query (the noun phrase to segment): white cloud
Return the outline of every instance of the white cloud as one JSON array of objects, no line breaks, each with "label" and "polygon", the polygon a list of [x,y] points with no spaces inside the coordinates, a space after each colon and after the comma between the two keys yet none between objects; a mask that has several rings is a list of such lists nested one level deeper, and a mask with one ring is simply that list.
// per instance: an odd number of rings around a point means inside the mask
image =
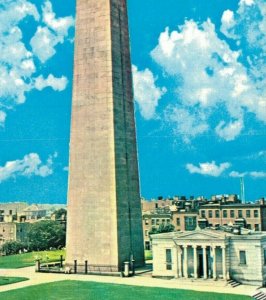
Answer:
[{"label": "white cloud", "polygon": [[241,172],[235,171],[231,171],[229,175],[231,177],[237,178],[241,178],[247,175],[247,172],[239,173]]},{"label": "white cloud", "polygon": [[200,163],[199,162],[199,166],[196,166],[190,163],[186,165],[186,169],[192,174],[198,174],[211,176],[216,177],[220,176],[223,172],[231,166],[231,164],[227,162],[222,163],[219,165],[217,165],[215,161],[210,162]]},{"label": "white cloud", "polygon": [[[31,18],[39,28],[45,28],[49,31],[47,26],[51,26],[53,32],[50,34],[54,37],[56,35],[57,42],[53,44],[51,39],[49,39],[47,48],[43,39],[40,46],[42,52],[48,51],[50,57],[55,54],[55,47],[59,42],[62,43],[66,36],[66,32],[70,25],[70,20],[74,19],[71,17],[62,18],[56,19],[48,0],[46,1],[43,10],[43,18],[41,18],[35,5],[27,0],[10,0],[8,1],[1,1],[0,20],[0,96],[1,118],[0,123],[2,126],[6,118],[7,111],[17,105],[25,102],[26,98],[26,93],[38,87],[35,83],[40,81],[44,76],[40,73],[42,66],[37,60],[36,53],[32,52],[29,46],[25,41],[20,27],[27,19]],[[56,90],[61,91],[65,85],[66,81],[65,77],[57,78],[56,79],[51,73],[43,84],[51,87]],[[40,26],[42,19],[46,27]],[[53,27],[57,27],[57,31],[54,31]],[[50,48],[53,47],[51,52]]]},{"label": "white cloud", "polygon": [[[201,24],[191,20],[187,21],[172,32],[168,28],[160,35],[158,44],[151,53],[152,58],[161,66],[166,75],[175,78],[178,83],[177,90],[177,101],[171,105],[173,110],[180,106],[187,111],[199,109],[205,123],[222,139],[229,141],[234,140],[245,128],[245,118],[250,112],[261,122],[266,122],[266,64],[265,57],[259,56],[255,64],[255,59],[246,48],[237,44],[234,48],[224,39],[219,38],[214,24],[209,19]],[[252,31],[257,26],[261,31],[256,30],[256,42],[252,47],[257,47],[259,53],[266,50],[264,35],[266,31],[266,17],[257,17],[255,12],[251,11],[251,7],[255,6],[255,2],[246,0],[239,4],[244,13],[241,18],[246,19],[247,27],[245,31],[235,30],[239,27],[240,11],[235,13],[229,10],[225,11],[222,17],[222,24],[221,31],[231,39],[237,39],[241,34],[241,42],[245,37],[245,32],[250,32],[248,39],[252,45]],[[260,11],[264,10],[266,15],[266,4],[262,5],[262,0],[258,0]],[[217,116],[217,112],[224,107],[224,113]],[[194,136],[202,134],[205,130],[200,130]],[[252,29],[248,29],[249,24],[254,24]],[[250,69],[246,61],[250,61]],[[247,11],[251,15],[247,18]]]},{"label": "white cloud", "polygon": [[240,0],[240,5],[244,5],[242,4],[249,6],[253,5],[254,4],[254,0]]},{"label": "white cloud", "polygon": [[45,80],[42,75],[36,78],[35,81],[35,88],[38,90],[42,90],[47,87],[50,87],[56,91],[61,91],[65,89],[68,82],[67,78],[64,76],[60,77],[62,78],[57,78],[50,74]]},{"label": "white cloud", "polygon": [[68,172],[69,172],[69,167],[67,166],[66,165],[63,169],[63,171]]},{"label": "white cloud", "polygon": [[174,124],[174,131],[178,134],[182,134],[183,141],[187,143],[189,143],[191,138],[208,131],[209,127],[207,123],[206,124],[206,119],[204,114],[200,113],[200,111],[192,112],[187,109],[182,108],[178,107],[174,107],[170,104],[165,112],[165,120]]},{"label": "white cloud", "polygon": [[30,42],[32,49],[33,53],[39,58],[41,62],[45,62],[53,56],[56,52],[55,48],[58,43],[63,43],[68,34],[69,29],[74,26],[74,21],[73,17],[56,18],[55,14],[53,11],[52,5],[50,1],[46,1],[42,8],[43,14],[43,21],[46,26],[38,26],[37,30],[35,34],[32,38]]},{"label": "white cloud", "polygon": [[256,178],[265,178],[266,176],[266,172],[258,171],[252,171],[251,173],[250,171],[250,176]]},{"label": "white cloud", "polygon": [[46,25],[50,28],[59,36],[63,39],[63,38],[67,36],[69,28],[74,26],[74,18],[71,16],[58,18],[57,19],[55,14],[53,11],[52,4],[50,1],[46,1],[43,7],[43,20]]},{"label": "white cloud", "polygon": [[26,155],[20,160],[8,161],[4,166],[0,166],[0,183],[11,178],[15,179],[17,177],[21,176],[28,177],[35,176],[46,177],[52,174],[53,172],[52,166],[53,164],[53,160],[55,157],[55,155],[50,155],[45,163],[42,162],[38,154],[36,153],[31,153]]},{"label": "white cloud", "polygon": [[241,173],[237,171],[233,171],[231,172],[230,172],[229,176],[232,177],[236,178],[247,177],[247,176],[251,177],[255,179],[264,178],[266,177],[266,172],[261,171],[257,171],[243,172]]},{"label": "white cloud", "polygon": [[235,139],[236,136],[238,136],[243,128],[243,124],[242,120],[236,120],[238,121],[231,122],[228,124],[227,124],[223,121],[220,122],[215,129],[215,133],[216,132],[218,136],[227,141],[231,141]]},{"label": "white cloud", "polygon": [[243,53],[242,58],[244,62],[246,60],[248,67],[248,79],[254,88],[248,90],[244,95],[249,96],[244,98],[243,103],[251,112],[255,113],[258,119],[265,122],[266,118],[266,66],[266,58],[265,54],[266,50],[266,4],[264,0],[257,0],[256,2],[252,0],[240,0],[238,9],[234,15],[234,22],[228,23],[222,18],[221,30],[225,35],[228,38],[235,40],[237,46],[247,52],[247,54]]},{"label": "white cloud", "polygon": [[160,99],[166,92],[166,88],[160,88],[155,86],[156,79],[153,74],[148,68],[142,71],[138,71],[137,67],[133,65],[132,68],[133,75],[134,91],[134,95],[135,99],[138,104],[140,111],[141,115],[146,119],[151,119],[155,117],[156,108]]},{"label": "white cloud", "polygon": [[3,125],[5,122],[6,117],[6,113],[2,111],[0,111],[0,126],[4,126]]}]

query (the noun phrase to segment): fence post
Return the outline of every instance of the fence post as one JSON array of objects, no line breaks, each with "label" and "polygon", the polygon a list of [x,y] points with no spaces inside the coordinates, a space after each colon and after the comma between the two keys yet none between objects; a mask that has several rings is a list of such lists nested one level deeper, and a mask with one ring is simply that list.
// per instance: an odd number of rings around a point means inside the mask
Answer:
[{"label": "fence post", "polygon": [[86,259],[85,264],[85,274],[89,273],[88,272],[88,261]]},{"label": "fence post", "polygon": [[40,259],[36,260],[35,265],[35,271],[38,272],[40,271],[40,260],[38,260]]},{"label": "fence post", "polygon": [[74,260],[74,272],[76,275],[77,271],[77,260]]},{"label": "fence post", "polygon": [[63,255],[60,255],[60,266],[62,269],[63,265]]}]

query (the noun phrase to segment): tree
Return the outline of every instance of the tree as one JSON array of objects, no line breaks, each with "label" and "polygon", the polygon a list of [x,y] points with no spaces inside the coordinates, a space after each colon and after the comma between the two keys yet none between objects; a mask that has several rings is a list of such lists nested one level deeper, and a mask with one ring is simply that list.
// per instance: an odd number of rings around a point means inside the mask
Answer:
[{"label": "tree", "polygon": [[5,254],[6,255],[10,255],[17,254],[21,251],[25,249],[26,247],[23,243],[16,241],[9,241],[5,243],[4,243],[1,248],[1,252]]},{"label": "tree", "polygon": [[65,241],[66,235],[65,226],[57,222],[53,221],[41,221],[31,224],[31,226],[28,235],[29,243],[31,251],[32,250],[47,250],[51,248],[60,248],[65,246]]},{"label": "tree", "polygon": [[152,227],[151,231],[149,233],[150,235],[155,234],[170,232],[173,232],[175,228],[174,225],[170,224],[166,224],[166,225],[162,223],[163,224],[160,224],[158,228],[154,227]]},{"label": "tree", "polygon": [[55,217],[55,220],[66,220],[67,213],[66,209],[62,208],[57,210],[53,213]]}]

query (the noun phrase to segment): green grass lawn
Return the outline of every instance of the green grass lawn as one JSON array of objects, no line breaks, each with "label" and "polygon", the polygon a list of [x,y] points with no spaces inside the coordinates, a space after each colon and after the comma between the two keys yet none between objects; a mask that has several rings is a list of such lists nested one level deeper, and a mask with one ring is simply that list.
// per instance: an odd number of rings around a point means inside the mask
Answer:
[{"label": "green grass lawn", "polygon": [[142,287],[122,285],[90,282],[72,281],[61,281],[52,283],[39,285],[0,293],[0,299],[11,300],[56,300],[60,299],[69,300],[73,299],[86,300],[90,299],[93,300],[100,300],[104,299],[109,300],[168,300],[180,299],[189,300],[240,300],[251,299],[249,296],[214,293],[198,292],[194,291],[170,289],[158,288]]},{"label": "green grass lawn", "polygon": [[20,268],[34,265],[37,258],[42,260],[40,261],[43,262],[50,262],[59,261],[60,257],[60,255],[64,255],[62,256],[65,257],[65,251],[63,250],[54,250],[50,251],[47,251],[33,252],[21,254],[6,256],[0,256],[0,268],[6,269],[10,268],[11,269]]},{"label": "green grass lawn", "polygon": [[28,280],[28,278],[24,277],[10,277],[0,276],[0,286],[3,285],[5,285],[19,282]]},{"label": "green grass lawn", "polygon": [[145,260],[152,260],[153,256],[152,258],[152,251],[150,250],[145,250]]}]

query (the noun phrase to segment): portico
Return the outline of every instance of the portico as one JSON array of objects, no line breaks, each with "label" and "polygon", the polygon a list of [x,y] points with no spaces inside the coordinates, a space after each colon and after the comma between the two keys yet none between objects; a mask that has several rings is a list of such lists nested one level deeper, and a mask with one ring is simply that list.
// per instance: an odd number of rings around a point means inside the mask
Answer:
[{"label": "portico", "polygon": [[[178,232],[153,236],[152,235],[153,252],[154,258],[153,263],[155,276],[164,273],[166,276],[178,278],[184,278],[220,280],[225,280],[229,279],[229,257],[229,238],[230,234],[224,232],[203,230],[198,229],[198,230],[187,232]],[[166,252],[168,253],[166,258]]]},{"label": "portico", "polygon": [[207,245],[209,244],[192,243],[176,244],[177,265],[176,272],[176,278],[189,278],[193,277],[195,279],[200,278],[209,279],[207,278],[218,279],[227,279],[226,251],[226,244],[215,244]]}]

